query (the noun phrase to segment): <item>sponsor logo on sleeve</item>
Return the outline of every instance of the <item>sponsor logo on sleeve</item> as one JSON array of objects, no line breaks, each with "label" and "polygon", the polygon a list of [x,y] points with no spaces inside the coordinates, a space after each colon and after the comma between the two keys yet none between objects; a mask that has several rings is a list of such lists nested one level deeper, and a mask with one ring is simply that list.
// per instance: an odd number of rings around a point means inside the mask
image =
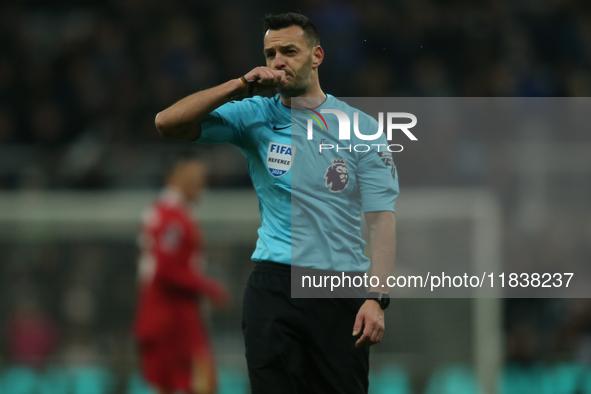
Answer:
[{"label": "sponsor logo on sleeve", "polygon": [[389,168],[394,178],[396,177],[396,167],[393,160],[392,153],[387,151],[380,151],[382,152],[378,152],[378,155],[382,161],[385,166]]}]

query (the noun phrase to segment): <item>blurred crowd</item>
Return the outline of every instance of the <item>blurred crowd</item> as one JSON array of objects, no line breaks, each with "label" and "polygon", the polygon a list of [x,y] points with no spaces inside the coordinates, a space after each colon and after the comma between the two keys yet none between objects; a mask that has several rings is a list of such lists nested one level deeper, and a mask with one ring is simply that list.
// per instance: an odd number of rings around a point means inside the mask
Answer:
[{"label": "blurred crowd", "polygon": [[[113,351],[121,346],[121,339],[127,339],[135,298],[135,261],[137,253],[134,246],[124,242],[106,244],[102,242],[71,243],[63,242],[57,243],[46,242],[34,244],[3,244],[0,249],[2,288],[0,295],[4,302],[0,308],[1,330],[3,340],[0,360],[40,368],[58,361],[70,365],[78,364],[83,365],[102,362],[101,357],[113,357]],[[97,346],[103,347],[102,353],[98,351]],[[115,260],[120,264],[109,264]]]},{"label": "blurred crowd", "polygon": [[[134,0],[82,3],[70,1],[47,2],[39,1],[5,2],[0,7],[0,188],[42,187],[151,187],[157,181],[141,171],[154,157],[144,157],[140,144],[164,145],[153,124],[155,114],[186,95],[239,76],[263,63],[261,18],[265,13],[300,9],[317,23],[326,57],[320,72],[323,89],[337,97],[434,96],[585,96],[591,94],[591,6],[586,1],[483,1],[476,3],[461,1],[409,0],[393,2],[379,0],[305,1],[279,5],[269,1],[233,2]],[[227,166],[214,173],[214,186],[247,186],[246,172]]]},{"label": "blurred crowd", "polygon": [[[64,240],[60,241],[31,243],[16,243],[0,242],[0,375],[0,392],[63,394],[71,393],[86,394],[92,393],[101,394],[113,393],[148,394],[137,374],[136,347],[132,338],[131,327],[137,294],[136,281],[137,248],[132,239],[126,237],[82,242]],[[240,326],[240,294],[250,271],[249,259],[250,249],[226,248],[219,257],[213,249],[207,254],[217,262],[211,271],[232,289],[232,294],[236,299],[229,309],[215,315],[215,332],[217,341],[230,337],[225,345],[216,346],[220,359],[225,351],[235,354],[235,338]],[[246,384],[245,376],[239,371],[238,378]],[[25,381],[34,381],[37,386],[28,389],[32,384]],[[232,365],[226,362],[225,374]]]}]

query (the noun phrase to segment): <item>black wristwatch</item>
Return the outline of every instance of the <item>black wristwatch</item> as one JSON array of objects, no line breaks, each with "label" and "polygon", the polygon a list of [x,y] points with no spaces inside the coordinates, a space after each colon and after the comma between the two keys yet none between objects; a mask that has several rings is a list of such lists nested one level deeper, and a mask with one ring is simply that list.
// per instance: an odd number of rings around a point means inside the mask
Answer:
[{"label": "black wristwatch", "polygon": [[367,295],[366,299],[369,299],[374,300],[378,302],[382,310],[384,310],[389,306],[390,302],[390,298],[388,294],[388,293],[373,292],[369,292]]}]

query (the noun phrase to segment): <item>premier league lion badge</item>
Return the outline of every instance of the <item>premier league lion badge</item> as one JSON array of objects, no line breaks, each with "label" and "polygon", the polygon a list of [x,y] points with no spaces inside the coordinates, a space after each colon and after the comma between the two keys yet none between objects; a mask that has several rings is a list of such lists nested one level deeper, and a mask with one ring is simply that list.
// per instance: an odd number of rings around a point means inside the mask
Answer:
[{"label": "premier league lion badge", "polygon": [[349,182],[349,178],[348,169],[346,165],[346,159],[336,159],[332,158],[332,164],[328,167],[324,176],[325,180],[325,184],[331,192],[335,193],[339,193],[343,191],[347,186]]}]

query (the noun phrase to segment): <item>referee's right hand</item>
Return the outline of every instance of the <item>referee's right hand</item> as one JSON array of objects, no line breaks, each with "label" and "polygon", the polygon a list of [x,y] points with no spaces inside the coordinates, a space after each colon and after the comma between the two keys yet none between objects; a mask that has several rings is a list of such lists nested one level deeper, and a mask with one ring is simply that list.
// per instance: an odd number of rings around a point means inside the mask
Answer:
[{"label": "referee's right hand", "polygon": [[274,70],[268,67],[261,66],[255,68],[246,74],[244,77],[248,83],[254,83],[253,94],[261,93],[272,89],[283,83],[287,83],[286,75],[285,71],[281,70]]}]

